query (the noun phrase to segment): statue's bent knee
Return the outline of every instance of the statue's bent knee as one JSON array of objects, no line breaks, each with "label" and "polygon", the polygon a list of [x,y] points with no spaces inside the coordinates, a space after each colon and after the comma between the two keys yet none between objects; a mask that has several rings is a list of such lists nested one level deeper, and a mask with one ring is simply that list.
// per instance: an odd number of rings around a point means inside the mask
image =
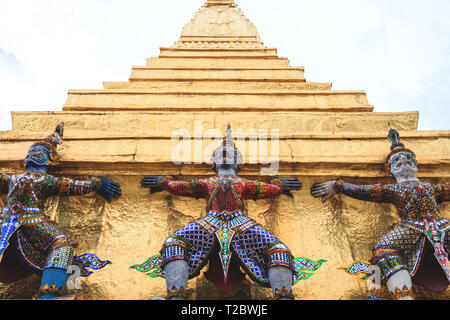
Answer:
[{"label": "statue's bent knee", "polygon": [[178,260],[187,260],[189,251],[189,246],[186,242],[181,239],[177,237],[171,236],[164,242],[162,250],[163,259],[162,264],[163,267],[170,262]]}]

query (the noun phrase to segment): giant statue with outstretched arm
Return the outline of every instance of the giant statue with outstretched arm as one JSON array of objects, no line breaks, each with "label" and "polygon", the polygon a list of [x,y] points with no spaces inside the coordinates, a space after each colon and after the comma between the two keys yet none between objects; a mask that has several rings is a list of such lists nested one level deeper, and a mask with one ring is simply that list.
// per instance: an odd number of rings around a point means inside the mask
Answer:
[{"label": "giant statue with outstretched arm", "polygon": [[142,186],[150,189],[151,193],[167,191],[173,195],[206,199],[206,216],[190,223],[175,232],[164,242],[160,255],[152,257],[142,264],[133,266],[136,270],[147,273],[151,277],[165,277],[169,299],[185,299],[188,280],[198,276],[202,268],[209,264],[205,277],[226,292],[244,279],[245,274],[240,271],[241,267],[252,280],[263,286],[272,288],[275,299],[293,299],[292,286],[300,280],[308,278],[324,261],[314,261],[302,258],[294,259],[288,247],[254,220],[244,214],[244,200],[273,199],[294,190],[301,190],[302,184],[295,178],[281,178],[273,180],[269,183],[248,180],[237,176],[243,162],[242,155],[235,147],[231,133],[231,129],[228,125],[227,134],[222,145],[213,153],[215,176],[204,179],[195,179],[188,181],[179,181],[167,176],[147,176],[142,181]]},{"label": "giant statue with outstretched arm", "polygon": [[387,285],[387,290],[377,290],[378,293],[388,292],[382,296],[372,298],[410,299],[414,299],[413,284],[437,292],[443,292],[447,287],[450,280],[449,264],[450,236],[448,232],[450,228],[450,221],[440,216],[438,204],[450,200],[450,183],[434,184],[422,182],[417,178],[418,169],[415,153],[411,150],[407,149],[400,139],[398,132],[391,128],[388,135],[392,143],[391,151],[386,160],[386,168],[397,180],[396,184],[355,185],[338,180],[315,184],[311,190],[313,196],[322,197],[324,202],[335,194],[342,194],[356,199],[381,203],[389,203],[395,205],[402,220],[397,224],[375,244],[370,262],[358,261],[344,269],[351,274],[366,279],[365,272],[369,268],[370,264],[379,266],[382,283]]},{"label": "giant statue with outstretched arm", "polygon": [[55,196],[74,196],[97,192],[108,201],[121,195],[120,185],[100,177],[96,177],[86,180],[74,180],[63,177],[56,177],[49,174],[49,170],[59,163],[60,157],[57,151],[57,146],[62,143],[64,124],[60,123],[54,133],[42,141],[31,146],[25,159],[26,172],[14,175],[0,174],[0,192],[6,195],[6,203],[0,214],[1,233],[0,246],[0,283],[12,283],[34,273],[42,276],[40,290],[36,297],[45,300],[76,300],[84,297],[86,293],[67,295],[65,286],[68,276],[68,269],[73,266],[79,267],[79,275],[85,277],[109,264],[109,261],[102,261],[96,255],[90,253],[74,256],[74,250],[76,243],[70,240],[66,234],[49,221],[44,212],[46,199]]}]

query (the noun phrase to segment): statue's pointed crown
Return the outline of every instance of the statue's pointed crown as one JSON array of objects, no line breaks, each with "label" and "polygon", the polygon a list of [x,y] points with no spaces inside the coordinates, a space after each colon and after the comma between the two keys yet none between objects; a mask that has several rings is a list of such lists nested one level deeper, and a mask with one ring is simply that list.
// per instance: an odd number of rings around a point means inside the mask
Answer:
[{"label": "statue's pointed crown", "polygon": [[46,138],[42,140],[39,144],[46,146],[55,151],[56,151],[58,145],[62,144],[63,142],[64,128],[64,123],[62,122],[58,124],[54,132]]},{"label": "statue's pointed crown", "polygon": [[389,129],[388,138],[390,139],[392,143],[391,147],[391,151],[393,151],[396,149],[401,148],[405,148],[405,146],[400,140],[400,135],[393,127],[389,127]]},{"label": "statue's pointed crown", "polygon": [[392,127],[390,126],[389,128],[388,137],[391,142],[391,145],[390,149],[391,151],[387,157],[385,162],[386,166],[389,166],[389,161],[392,155],[393,155],[399,152],[404,151],[411,153],[415,158],[415,153],[411,150],[406,148],[404,142],[403,144],[400,140],[400,136],[399,132]]},{"label": "statue's pointed crown", "polygon": [[45,147],[48,149],[49,161],[45,164],[49,166],[54,166],[58,164],[60,160],[60,156],[57,151],[57,146],[63,143],[64,127],[64,123],[62,122],[58,124],[54,132],[40,142],[33,144],[36,145],[40,145]]},{"label": "statue's pointed crown", "polygon": [[239,166],[242,166],[243,162],[244,161],[243,156],[239,150],[237,149],[233,139],[231,126],[232,125],[228,124],[225,137],[223,139],[222,145],[216,149],[215,150],[213,154],[213,159],[217,152],[224,151],[228,148],[233,149],[234,151],[235,156],[238,160]]},{"label": "statue's pointed crown", "polygon": [[226,136],[224,137],[222,145],[225,146],[231,147],[235,149],[236,149],[233,137],[232,136],[232,131],[231,126],[229,123],[226,130]]}]

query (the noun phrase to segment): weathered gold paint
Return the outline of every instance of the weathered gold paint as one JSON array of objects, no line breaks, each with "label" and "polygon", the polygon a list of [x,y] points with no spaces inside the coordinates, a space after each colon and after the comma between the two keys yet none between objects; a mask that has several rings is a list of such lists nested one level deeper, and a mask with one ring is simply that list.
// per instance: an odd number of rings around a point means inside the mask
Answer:
[{"label": "weathered gold paint", "polygon": [[[386,137],[389,124],[399,130],[406,145],[417,153],[420,166],[420,178],[433,183],[450,181],[450,131],[417,132],[418,112],[392,113],[374,113],[363,91],[332,91],[330,83],[306,82],[302,68],[290,68],[288,59],[278,57],[276,49],[265,48],[255,26],[249,22],[232,0],[209,0],[186,26],[173,48],[161,48],[161,56],[148,59],[145,67],[135,67],[128,82],[104,82],[104,90],[71,90],[61,112],[27,112],[13,113],[13,131],[0,133],[0,163],[4,171],[12,173],[23,170],[23,159],[29,146],[47,135],[61,120],[66,123],[64,144],[59,148],[63,161],[53,174],[81,178],[92,175],[102,176],[121,183],[123,196],[109,204],[95,194],[83,197],[49,199],[46,214],[79,243],[78,252],[94,252],[102,258],[111,260],[113,264],[89,277],[82,285],[90,290],[90,299],[145,299],[166,294],[164,279],[153,279],[128,268],[133,264],[142,262],[159,251],[162,243],[171,232],[204,214],[205,201],[174,197],[165,192],[153,195],[140,187],[139,182],[144,175],[168,174],[184,179],[213,174],[209,165],[172,164],[171,152],[176,143],[170,139],[177,128],[186,128],[194,138],[195,121],[201,121],[203,130],[216,129],[223,131],[228,123],[241,130],[278,129],[280,135],[279,176],[292,176],[300,179],[305,186],[291,198],[284,196],[276,200],[247,202],[248,215],[258,221],[286,243],[295,255],[328,261],[311,278],[293,287],[296,299],[365,299],[365,286],[337,268],[358,259],[369,259],[374,242],[394,223],[400,221],[393,206],[361,202],[338,195],[325,204],[309,195],[309,190],[313,183],[341,177],[355,183],[394,182],[384,171],[383,163],[390,145]],[[193,299],[270,299],[270,290],[259,287],[247,279],[234,291],[224,294],[217,290],[202,276],[189,282],[189,293]],[[39,288],[39,277],[33,276],[17,283],[0,286],[0,298],[30,298]],[[252,179],[270,179],[260,175],[259,163],[244,166],[242,176]],[[449,299],[450,291],[437,295],[418,289],[420,298]],[[238,134],[239,142],[242,150],[249,150],[249,136]],[[442,215],[450,219],[450,205],[440,205]],[[247,163],[255,160],[246,153]],[[177,160],[193,160],[190,155]]]}]

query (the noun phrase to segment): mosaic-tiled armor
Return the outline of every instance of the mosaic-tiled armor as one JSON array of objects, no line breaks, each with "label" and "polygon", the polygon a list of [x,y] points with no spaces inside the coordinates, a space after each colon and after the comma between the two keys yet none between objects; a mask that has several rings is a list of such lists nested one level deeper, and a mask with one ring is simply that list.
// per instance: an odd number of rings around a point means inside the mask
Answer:
[{"label": "mosaic-tiled armor", "polygon": [[[401,222],[392,226],[391,230],[378,240],[373,250],[373,256],[370,262],[358,261],[343,270],[366,279],[365,272],[370,265],[377,265],[381,272],[381,280],[385,283],[394,275],[403,270],[407,270],[414,284],[438,292],[443,292],[447,287],[450,280],[448,253],[450,249],[450,236],[448,232],[450,228],[450,221],[442,217],[439,212],[439,204],[450,200],[450,184],[432,184],[419,181],[415,176],[417,172],[417,165],[415,154],[400,143],[398,133],[391,128],[389,135],[393,143],[392,150],[386,161],[386,167],[398,180],[398,184],[355,185],[338,180],[334,184],[334,193],[339,193],[360,200],[381,203],[389,203],[395,205],[401,218]],[[406,296],[414,297],[414,293],[408,288],[397,288],[392,292],[394,298],[400,298]],[[383,298],[390,297],[385,294]],[[387,292],[382,290],[377,293]]]},{"label": "mosaic-tiled armor", "polygon": [[[292,271],[292,284],[309,277],[312,271],[317,270],[324,261],[312,261],[308,259],[294,259],[290,251],[280,240],[265,229],[259,223],[245,215],[244,200],[272,199],[281,196],[292,180],[275,179],[268,183],[248,180],[234,175],[220,174],[216,163],[215,168],[219,175],[204,179],[195,179],[188,181],[179,181],[167,176],[158,178],[158,189],[167,191],[173,195],[207,199],[206,216],[192,222],[173,233],[165,242],[161,250],[161,254],[151,258],[141,265],[135,265],[134,268],[153,277],[164,276],[164,267],[172,261],[181,260],[188,262],[188,271],[190,280],[199,275],[201,270],[209,261],[209,268],[204,276],[219,288],[225,291],[233,287],[245,277],[240,270],[241,266],[250,278],[263,286],[270,287],[269,270],[276,267],[282,266]],[[281,290],[275,294],[282,295],[291,295],[290,290]]]},{"label": "mosaic-tiled armor", "polygon": [[[439,213],[438,204],[450,200],[450,184],[405,183],[397,185],[383,185],[359,186],[337,181],[336,186],[337,192],[356,199],[381,203],[390,203],[395,205],[402,219],[400,223],[393,226],[392,230],[379,239],[373,250],[373,257],[370,262],[379,266],[381,270],[382,280],[386,280],[397,271],[404,269],[408,270],[415,283],[431,290],[442,291],[446,289],[450,279],[448,259],[448,251],[450,247],[450,236],[447,232],[450,228],[450,221],[442,218]],[[428,268],[422,271],[420,267]],[[432,261],[424,259],[426,257]]]},{"label": "mosaic-tiled armor", "polygon": [[[54,134],[39,143],[32,146],[25,161],[28,171],[21,174],[10,175],[0,174],[0,192],[6,196],[6,203],[0,214],[1,231],[0,248],[1,261],[0,266],[0,282],[11,283],[27,276],[33,272],[43,275],[39,297],[45,299],[50,299],[64,296],[63,288],[67,278],[67,269],[72,265],[80,267],[81,276],[85,277],[91,274],[93,270],[101,269],[111,262],[101,260],[93,254],[85,254],[74,256],[75,243],[53,223],[49,221],[44,212],[45,201],[50,197],[57,196],[77,196],[95,192],[103,194],[110,200],[109,196],[118,196],[120,192],[118,185],[113,186],[118,192],[113,194],[110,190],[112,182],[102,178],[93,178],[81,181],[62,177],[55,177],[47,173],[49,167],[58,164],[59,156],[56,150],[56,145],[62,142],[62,135],[63,125],[60,124]],[[66,298],[79,299],[78,294]]]}]

